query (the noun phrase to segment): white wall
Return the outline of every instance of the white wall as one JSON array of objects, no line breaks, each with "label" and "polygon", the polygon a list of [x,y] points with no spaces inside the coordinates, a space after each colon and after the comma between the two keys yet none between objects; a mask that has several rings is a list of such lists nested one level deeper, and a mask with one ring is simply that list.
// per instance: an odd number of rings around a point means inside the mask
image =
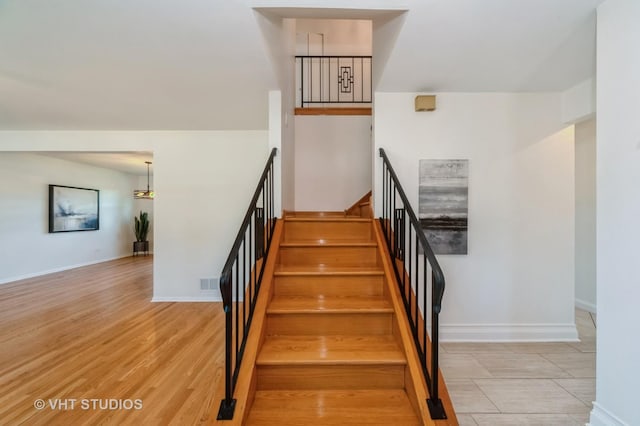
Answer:
[{"label": "white wall", "polygon": [[295,117],[294,112],[296,105],[296,87],[292,84],[295,80],[295,58],[292,57],[295,50],[295,19],[283,19],[283,34],[284,54],[286,58],[284,62],[285,70],[281,87],[282,95],[282,112],[281,116],[282,142],[282,153],[281,157],[282,165],[282,203],[283,209],[293,210],[295,205]]},{"label": "white wall", "polygon": [[[439,256],[447,282],[442,311],[441,334],[443,340],[571,340],[577,338],[574,319],[574,142],[573,126],[563,130],[560,94],[484,94],[444,93],[437,95],[437,110],[433,112],[414,112],[414,93],[376,93],[374,122],[376,192],[381,186],[381,163],[376,148],[384,147],[416,211],[418,197],[418,164],[420,159],[470,159],[468,256]],[[381,213],[381,195],[377,191],[376,214]]]},{"label": "white wall", "polygon": [[279,90],[269,91],[269,146],[278,148],[279,152],[275,160],[275,166],[281,173],[281,185],[277,185],[281,192],[275,191],[278,197],[277,205],[287,210],[293,210],[294,206],[295,171],[294,156],[295,143],[294,136],[294,128],[295,88],[292,83],[295,79],[295,20],[282,18],[268,13],[259,12],[254,15],[262,32],[266,48],[276,75]]},{"label": "white wall", "polygon": [[[370,56],[372,53],[372,22],[368,20],[324,19],[296,19],[296,33],[300,34],[315,33],[319,33],[324,35],[324,55],[353,55]],[[296,48],[296,55],[307,55],[307,45],[298,41]],[[310,54],[320,54],[313,50]]]},{"label": "white wall", "polygon": [[[202,294],[199,279],[219,276],[267,158],[268,144],[268,131],[259,131],[0,131],[0,151],[149,151],[154,153],[154,189],[157,194],[154,203],[154,300],[216,300],[220,293]],[[130,230],[132,215],[130,210],[126,215]]]},{"label": "white wall", "polygon": [[595,118],[575,124],[575,171],[576,175],[575,188],[575,209],[576,213],[575,224],[575,290],[576,306],[594,313],[596,312],[596,122]]},{"label": "white wall", "polygon": [[371,116],[295,116],[295,160],[296,164],[295,173],[295,209],[301,211],[340,211],[348,208],[371,189]]},{"label": "white wall", "polygon": [[596,82],[595,78],[590,78],[562,92],[562,108],[563,120],[567,125],[572,124],[595,117],[594,116],[596,111]]},{"label": "white wall", "polygon": [[[130,255],[133,238],[133,200],[132,193],[136,180],[134,176],[109,170],[36,154],[0,152],[0,254],[0,283],[11,281]],[[48,234],[48,184],[91,188],[100,190],[100,230],[94,231],[59,233]]]},{"label": "white wall", "polygon": [[591,416],[591,424],[595,426],[640,425],[640,414],[638,388],[640,381],[640,340],[638,336],[640,320],[638,305],[640,298],[640,276],[638,270],[640,255],[638,244],[640,240],[640,193],[637,186],[640,180],[640,87],[640,3],[636,0],[608,0],[598,8],[597,109],[597,306],[598,331],[596,376],[597,380],[596,401]]}]

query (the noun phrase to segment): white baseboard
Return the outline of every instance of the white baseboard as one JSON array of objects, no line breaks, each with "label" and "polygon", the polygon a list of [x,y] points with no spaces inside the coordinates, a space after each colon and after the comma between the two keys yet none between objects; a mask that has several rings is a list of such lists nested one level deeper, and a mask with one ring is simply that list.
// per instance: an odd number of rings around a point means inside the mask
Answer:
[{"label": "white baseboard", "polygon": [[23,275],[0,279],[0,285],[31,278],[64,271],[68,270],[92,265],[111,261],[128,257],[132,256],[130,253],[110,258],[102,259],[84,263],[65,266],[37,272]]},{"label": "white baseboard", "polygon": [[596,402],[593,402],[593,409],[590,416],[590,423],[588,423],[588,426],[630,426],[621,420]]},{"label": "white baseboard", "polygon": [[440,342],[577,342],[579,341],[578,334],[575,324],[499,324],[471,325],[441,324],[440,331]]},{"label": "white baseboard", "polygon": [[163,303],[172,302],[221,302],[222,300],[220,293],[219,292],[212,292],[212,294],[208,294],[200,296],[195,297],[187,296],[189,297],[177,296],[154,296],[150,302],[165,302]]},{"label": "white baseboard", "polygon": [[592,303],[579,299],[575,299],[575,306],[576,308],[584,310],[591,313],[596,313],[596,305]]}]

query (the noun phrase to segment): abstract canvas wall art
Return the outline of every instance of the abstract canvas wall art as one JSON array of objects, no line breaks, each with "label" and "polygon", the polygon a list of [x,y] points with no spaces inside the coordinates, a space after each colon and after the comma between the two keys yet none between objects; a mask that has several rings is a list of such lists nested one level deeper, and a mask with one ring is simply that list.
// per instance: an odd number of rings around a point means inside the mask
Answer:
[{"label": "abstract canvas wall art", "polygon": [[467,254],[468,212],[468,186],[469,164],[468,160],[453,159],[451,160],[420,160],[419,167],[419,219],[428,241],[435,254]]},{"label": "abstract canvas wall art", "polygon": [[53,185],[49,185],[49,233],[78,231],[99,230],[99,190],[83,188]]}]

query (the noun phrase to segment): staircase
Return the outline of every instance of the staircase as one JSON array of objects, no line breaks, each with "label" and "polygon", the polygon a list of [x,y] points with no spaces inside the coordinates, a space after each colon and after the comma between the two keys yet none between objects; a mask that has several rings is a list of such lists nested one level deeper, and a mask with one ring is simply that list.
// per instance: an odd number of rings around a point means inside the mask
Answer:
[{"label": "staircase", "polygon": [[255,394],[246,419],[247,425],[363,425],[417,425],[426,423],[417,406],[425,401],[417,401],[408,370],[408,359],[400,337],[400,330],[383,267],[383,262],[374,233],[372,219],[338,214],[287,213],[285,220],[263,327],[262,343],[257,352],[254,374]]}]

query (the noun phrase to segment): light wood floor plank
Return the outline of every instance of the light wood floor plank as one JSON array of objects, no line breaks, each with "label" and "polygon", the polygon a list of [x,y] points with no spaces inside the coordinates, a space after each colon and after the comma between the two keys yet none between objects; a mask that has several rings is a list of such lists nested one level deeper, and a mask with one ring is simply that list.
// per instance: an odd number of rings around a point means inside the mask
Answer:
[{"label": "light wood floor plank", "polygon": [[[223,373],[223,311],[220,303],[152,303],[152,257],[136,257],[123,259],[21,281],[0,286],[0,412],[0,424],[207,424],[213,422],[220,402],[215,393]],[[82,409],[81,399],[142,399],[142,410],[111,409],[92,409],[92,401],[87,401],[89,409]],[[41,410],[34,409],[34,400],[77,399],[74,409],[56,410],[47,407]]]}]

